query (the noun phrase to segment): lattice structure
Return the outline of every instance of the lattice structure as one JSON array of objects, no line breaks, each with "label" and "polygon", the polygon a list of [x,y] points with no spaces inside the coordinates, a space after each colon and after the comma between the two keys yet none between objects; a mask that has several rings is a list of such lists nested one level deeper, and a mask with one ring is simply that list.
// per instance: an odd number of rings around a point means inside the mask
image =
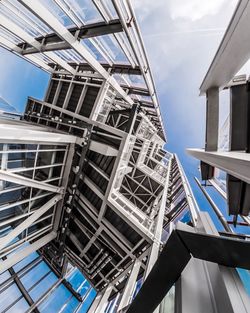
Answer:
[{"label": "lattice structure", "polygon": [[[197,208],[183,170],[176,156],[164,150],[166,139],[153,80],[140,33],[130,1],[96,1],[58,0],[53,1],[5,0],[0,2],[0,44],[50,73],[50,81],[44,101],[29,97],[22,121],[1,122],[0,142],[1,168],[1,210],[0,223],[7,226],[5,235],[0,242],[0,257],[8,257],[0,264],[0,270],[4,271],[25,258],[32,252],[38,251],[57,275],[63,279],[67,274],[69,264],[80,270],[98,293],[88,312],[103,312],[104,308],[120,311],[132,301],[134,291],[148,275],[174,223],[184,217],[191,223],[195,221]],[[29,303],[30,309],[37,308],[49,296],[47,292],[42,300]],[[9,261],[8,256],[13,250],[16,256]],[[65,285],[74,294],[71,284]],[[13,238],[19,239],[14,243],[10,243]],[[85,298],[78,295],[83,303]]]}]

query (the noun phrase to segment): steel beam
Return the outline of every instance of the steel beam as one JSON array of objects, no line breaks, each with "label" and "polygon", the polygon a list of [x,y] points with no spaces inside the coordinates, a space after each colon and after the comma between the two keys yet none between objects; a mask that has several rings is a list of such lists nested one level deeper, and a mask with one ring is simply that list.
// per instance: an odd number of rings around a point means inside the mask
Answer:
[{"label": "steel beam", "polygon": [[32,253],[36,251],[45,245],[49,242],[56,238],[56,233],[54,232],[52,232],[36,241],[28,246],[19,251],[11,257],[8,258],[4,261],[0,263],[0,273],[4,272],[6,270],[22,260]]},{"label": "steel beam", "polygon": [[81,43],[72,33],[68,31],[68,29],[59,22],[54,16],[45,6],[40,3],[35,3],[31,0],[20,0],[21,3],[37,16],[46,24],[56,32],[60,38],[62,38],[65,42],[69,44],[70,48],[74,49],[78,53],[90,64],[93,69],[99,73],[104,79],[108,81],[110,85],[114,88],[123,99],[132,105],[133,101],[120,86],[116,80],[107,72],[95,58]]},{"label": "steel beam", "polygon": [[163,228],[164,218],[166,207],[167,198],[169,187],[170,179],[170,175],[172,159],[169,160],[168,169],[168,173],[166,179],[165,185],[162,196],[158,214],[155,224],[155,230],[153,242],[150,254],[148,258],[146,271],[145,272],[144,277],[144,281],[150,273],[154,265],[158,258],[160,248],[162,232]]},{"label": "steel beam", "polygon": [[4,181],[6,181],[25,186],[30,187],[36,188],[42,190],[44,190],[56,193],[63,193],[63,187],[59,187],[51,185],[50,184],[39,181],[22,176],[11,173],[9,171],[5,170],[0,170],[0,179]]},{"label": "steel beam", "polygon": [[[118,74],[137,75],[141,75],[141,71],[139,67],[138,66],[132,67],[131,65],[127,64],[113,64],[111,67],[109,64],[105,63],[101,63],[102,66],[108,71],[112,74]],[[74,68],[78,67],[78,71],[93,71],[93,68],[87,63],[80,63],[68,62],[69,65]],[[51,67],[52,67],[56,64],[52,63],[47,64]]]},{"label": "steel beam", "polygon": [[215,56],[203,81],[200,88],[200,93],[203,95],[209,88],[214,87],[224,87],[242,67],[249,59],[250,44],[249,39],[250,29],[249,31],[250,8],[250,2],[246,0],[239,1],[235,11],[229,25],[217,51]]},{"label": "steel beam", "polygon": [[206,136],[205,147],[206,151],[216,151],[218,146],[219,118],[219,89],[217,88],[210,88],[207,92],[206,114]]},{"label": "steel beam", "polygon": [[43,206],[36,210],[34,212],[31,216],[27,217],[24,221],[11,231],[5,236],[0,238],[0,251],[5,247],[14,239],[19,235],[25,230],[27,229],[53,206],[59,201],[62,199],[62,195],[57,195],[44,204]]},{"label": "steel beam", "polygon": [[187,153],[192,156],[198,159],[232,175],[233,176],[238,178],[250,184],[250,172],[249,168],[250,162],[250,154],[243,152],[237,152],[233,151],[227,152],[222,151],[212,152],[205,151],[202,149],[187,149]]},{"label": "steel beam", "polygon": [[41,128],[37,127],[31,128],[26,126],[28,125],[24,123],[14,124],[14,125],[9,122],[4,124],[1,120],[0,127],[0,138],[1,142],[12,143],[12,142],[17,143],[40,143],[38,144],[47,143],[75,143],[77,137],[69,135],[58,133],[46,131],[41,131]]},{"label": "steel beam", "polygon": [[179,172],[181,177],[182,183],[186,196],[186,200],[187,200],[190,212],[193,225],[195,226],[197,222],[198,216],[199,208],[189,184],[188,180],[181,164],[177,155],[175,153],[175,159],[178,166]]},{"label": "steel beam", "polygon": [[131,302],[132,298],[132,297],[137,280],[138,275],[140,270],[141,265],[141,261],[138,259],[136,259],[134,263],[125,286],[124,291],[123,291],[121,300],[118,307],[117,312],[118,312],[127,306]]},{"label": "steel beam", "polygon": [[233,231],[228,224],[226,219],[214,202],[205,189],[201,184],[197,178],[195,176],[195,180],[197,184],[202,192],[213,209],[216,215],[220,221],[222,225],[226,232],[234,233]]},{"label": "steel beam", "polygon": [[[111,20],[108,24],[104,22],[100,22],[87,25],[84,25],[80,27],[74,27],[67,30],[79,40],[84,39],[91,38],[104,35],[117,33],[123,31],[120,21],[117,19]],[[43,37],[39,37],[35,38],[38,42],[42,44],[42,52],[49,51],[53,51],[69,49],[70,47],[69,43],[65,42],[57,33],[52,33]],[[25,47],[22,52],[23,55],[27,55],[39,52],[32,47]],[[17,46],[20,48],[23,48],[21,43]]]},{"label": "steel beam", "polygon": [[103,294],[94,312],[97,313],[104,313],[107,305],[108,304],[108,300],[114,287],[111,283],[106,289]]}]

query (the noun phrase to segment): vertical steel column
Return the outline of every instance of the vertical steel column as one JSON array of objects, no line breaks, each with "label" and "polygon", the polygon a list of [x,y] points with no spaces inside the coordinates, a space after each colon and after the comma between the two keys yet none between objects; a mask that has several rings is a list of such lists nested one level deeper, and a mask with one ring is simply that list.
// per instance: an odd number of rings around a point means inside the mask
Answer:
[{"label": "vertical steel column", "polygon": [[216,215],[220,221],[223,227],[227,232],[234,233],[233,231],[228,224],[226,219],[214,202],[205,189],[201,184],[197,178],[196,177],[194,178],[198,186],[201,190],[204,195],[208,201]]},{"label": "vertical steel column", "polygon": [[164,188],[160,207],[155,227],[155,235],[154,242],[153,242],[150,254],[148,258],[147,267],[144,276],[144,280],[146,279],[156,261],[158,257],[161,241],[162,232],[164,217],[166,206],[167,197],[169,185],[171,167],[172,161],[172,157],[169,161],[168,167],[168,171]]},{"label": "vertical steel column", "polygon": [[[250,307],[249,298],[243,286],[241,279],[237,273],[236,269],[224,267],[217,264],[192,258],[182,273],[181,277],[177,282],[175,286],[175,313],[225,313],[250,313]],[[208,213],[206,212],[199,212],[197,225],[196,229],[200,232],[213,235],[219,235]],[[190,226],[183,224],[182,227],[190,228]]]},{"label": "vertical steel column", "polygon": [[[1,166],[1,170],[5,170],[7,169],[8,159],[8,153],[6,152],[2,154]],[[3,190],[5,186],[5,182],[4,180],[0,180],[0,190]],[[8,149],[8,144],[4,143],[6,144],[3,144],[3,151],[7,151]]]},{"label": "vertical steel column", "polygon": [[181,177],[183,186],[186,196],[186,198],[188,203],[189,209],[191,216],[192,222],[194,226],[196,225],[198,216],[199,209],[196,201],[191,188],[189,184],[188,180],[181,164],[179,160],[177,155],[175,153],[175,157],[178,167]]},{"label": "vertical steel column", "polygon": [[215,87],[216,88],[211,88],[207,90],[207,94],[206,113],[206,137],[205,150],[208,151],[216,151],[218,146],[218,139],[219,117],[219,88]]},{"label": "vertical steel column", "polygon": [[89,309],[88,309],[87,313],[95,313],[98,305],[101,300],[101,299],[103,295],[104,294],[99,292],[96,296]]},{"label": "vertical steel column", "polygon": [[103,293],[101,298],[95,310],[93,311],[89,311],[88,313],[92,312],[95,313],[104,313],[107,305],[108,304],[108,300],[110,296],[113,289],[113,285],[111,284],[109,285],[108,285],[104,293]]},{"label": "vertical steel column", "polygon": [[124,288],[120,303],[118,307],[117,312],[118,312],[128,305],[131,301],[133,299],[131,299],[133,294],[137,279],[140,269],[141,265],[141,261],[138,259],[136,259],[131,270],[131,272]]}]

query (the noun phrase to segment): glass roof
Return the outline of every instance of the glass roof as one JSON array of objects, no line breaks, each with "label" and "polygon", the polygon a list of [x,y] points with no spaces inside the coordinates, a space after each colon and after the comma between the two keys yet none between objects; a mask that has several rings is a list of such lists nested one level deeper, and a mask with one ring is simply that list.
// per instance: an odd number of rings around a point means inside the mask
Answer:
[{"label": "glass roof", "polygon": [[[139,87],[149,90],[149,94],[155,95],[155,89],[148,62],[135,18],[132,11],[126,2],[118,0],[115,7],[112,0],[105,0],[101,1],[93,0],[37,0],[43,5],[45,9],[49,8],[50,13],[66,28],[75,29],[90,25],[95,33],[96,31],[96,22],[103,23],[100,28],[100,32],[94,38],[91,34],[89,38],[81,37],[85,36],[85,32],[79,37],[80,42],[85,48],[100,64],[104,64],[115,68],[111,73],[117,73],[121,70],[121,74],[112,75],[122,86]],[[18,32],[8,31],[8,23],[1,24],[1,15],[2,15],[39,42],[29,40],[24,48],[28,50],[27,58],[36,63],[41,67],[48,71],[48,63],[51,67],[51,71],[53,71],[55,61],[58,56],[65,62],[78,64],[86,62],[84,53],[77,52],[76,48],[69,49],[70,44],[66,44],[64,49],[60,47],[61,50],[53,49],[53,43],[60,42],[61,34],[53,32],[48,20],[44,19],[38,18],[39,14],[28,9],[16,0],[5,0],[0,2],[0,36],[2,36],[3,45],[13,51],[13,45],[25,43],[24,39],[28,40],[20,33],[21,40],[19,39]],[[131,99],[151,101],[154,104],[155,108],[159,107],[157,97],[143,96],[134,95],[129,93]],[[43,36],[45,44],[50,45],[50,56],[43,53],[37,47],[40,43]],[[111,26],[118,29],[113,33],[106,34],[105,23],[108,29],[110,21],[116,26]],[[131,74],[126,74],[126,66],[133,72],[134,66],[139,75]],[[131,25],[127,28],[122,26],[131,20]],[[161,122],[160,114],[158,110],[159,121]],[[56,57],[53,62],[53,52]],[[65,41],[61,40],[62,46]],[[119,21],[121,29],[119,31]],[[86,29],[86,34],[88,34],[88,29]],[[46,43],[48,38],[52,38]],[[117,20],[119,15],[120,21]],[[112,32],[113,28],[108,31]],[[10,42],[9,47],[6,45]],[[117,71],[114,66],[118,67]],[[63,66],[63,62],[59,63]],[[123,67],[125,70],[123,74]]]}]

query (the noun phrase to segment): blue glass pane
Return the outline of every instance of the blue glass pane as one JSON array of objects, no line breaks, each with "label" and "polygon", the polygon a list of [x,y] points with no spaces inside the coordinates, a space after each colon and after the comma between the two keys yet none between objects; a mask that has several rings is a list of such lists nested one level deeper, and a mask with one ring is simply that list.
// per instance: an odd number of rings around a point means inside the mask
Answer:
[{"label": "blue glass pane", "polygon": [[7,271],[6,271],[0,274],[0,284],[4,282],[6,280],[11,276],[9,272]]},{"label": "blue glass pane", "polygon": [[61,313],[67,313],[74,312],[77,307],[78,307],[79,303],[79,301],[74,297],[72,297],[70,301],[65,304],[65,308],[63,309]]},{"label": "blue glass pane", "polygon": [[[59,312],[70,298],[72,296],[68,289],[63,285],[61,283],[52,293],[39,307],[39,311],[42,312],[46,313],[51,312]],[[66,311],[69,312],[73,312],[71,311]]]},{"label": "blue glass pane", "polygon": [[103,19],[99,12],[93,3],[92,0],[68,0],[67,2],[73,10],[77,17],[85,24],[92,23],[100,21],[103,21]]},{"label": "blue glass pane", "polygon": [[35,252],[29,255],[29,256],[25,258],[14,266],[13,267],[15,271],[19,271],[20,270],[28,264],[34,260],[39,256],[38,253]]},{"label": "blue glass pane", "polygon": [[57,280],[57,278],[55,274],[51,273],[47,276],[46,275],[46,279],[43,280],[30,291],[30,295],[34,301],[38,300]]},{"label": "blue glass pane", "polygon": [[[45,262],[41,262],[31,270],[24,276],[21,279],[21,281],[26,289],[28,289],[31,287],[40,279],[47,273],[50,271],[49,267],[47,266]],[[48,277],[46,276],[44,279],[45,279]]]},{"label": "blue glass pane", "polygon": [[180,217],[180,221],[184,223],[186,223],[190,222],[191,218],[190,213],[188,210],[181,219]]},{"label": "blue glass pane", "polygon": [[47,9],[48,7],[50,11],[59,22],[66,27],[70,27],[75,25],[74,24],[71,20],[64,12],[54,1],[50,0],[40,0],[41,4],[45,6]]},{"label": "blue glass pane", "polygon": [[82,273],[77,269],[75,269],[73,273],[72,273],[68,279],[72,286],[75,290],[76,291],[83,297],[91,287],[90,283],[86,280]]},{"label": "blue glass pane", "polygon": [[14,283],[13,285],[12,285],[1,293],[0,302],[0,306],[2,312],[5,309],[16,300],[20,297],[21,297],[21,293],[18,288]]},{"label": "blue glass pane", "polygon": [[84,301],[78,313],[86,313],[91,305],[96,296],[96,291],[93,289],[92,289],[88,296]]},{"label": "blue glass pane", "polygon": [[23,298],[20,300],[7,311],[9,313],[21,313],[25,312],[29,309],[29,305],[28,304],[24,298]]},{"label": "blue glass pane", "polygon": [[245,288],[249,296],[250,294],[250,271],[238,268],[237,270],[239,274]]}]

